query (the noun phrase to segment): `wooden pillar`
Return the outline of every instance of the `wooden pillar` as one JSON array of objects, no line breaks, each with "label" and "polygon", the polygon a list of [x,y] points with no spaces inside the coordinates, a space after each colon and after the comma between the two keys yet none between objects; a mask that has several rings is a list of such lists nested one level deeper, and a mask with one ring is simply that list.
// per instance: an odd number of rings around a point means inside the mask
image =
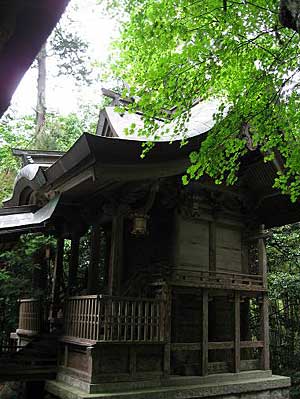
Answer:
[{"label": "wooden pillar", "polygon": [[269,343],[269,301],[266,293],[263,293],[261,308],[261,338],[264,343],[264,345],[262,349],[261,360],[261,365],[262,369],[267,370],[271,369],[270,368],[270,364]]},{"label": "wooden pillar", "polygon": [[217,222],[213,221],[209,223],[209,270],[212,271],[216,271],[216,223]]},{"label": "wooden pillar", "polygon": [[[265,245],[264,238],[259,238],[258,241],[258,247],[259,273],[262,275],[263,279],[263,284],[264,288],[267,288],[267,260],[266,249]],[[261,224],[259,233],[262,235],[264,232],[264,226],[262,225]]]},{"label": "wooden pillar", "polygon": [[240,349],[240,343],[241,339],[240,334],[240,293],[239,291],[235,291],[234,306],[235,324],[234,345],[234,372],[239,373],[240,371],[240,360],[241,356]]},{"label": "wooden pillar", "polygon": [[[266,292],[262,293],[261,316],[261,337],[264,343],[264,346],[262,350],[261,361],[261,367],[265,370],[270,369],[269,341],[269,302],[268,297]],[[258,241],[259,273],[263,276],[263,286],[266,290],[267,286],[267,260],[266,249],[265,245],[264,238],[259,238]],[[264,226],[261,224],[259,233],[263,236],[264,230]]]},{"label": "wooden pillar", "polygon": [[100,262],[100,245],[102,229],[99,225],[93,225],[91,232],[91,243],[90,260],[88,270],[88,283],[87,288],[88,294],[99,294],[99,282],[100,272],[99,268]]},{"label": "wooden pillar", "polygon": [[53,276],[52,295],[52,310],[51,319],[55,319],[56,318],[60,303],[60,299],[59,297],[63,274],[63,266],[64,244],[64,239],[62,238],[58,238],[57,241],[56,254],[54,270]]},{"label": "wooden pillar", "polygon": [[202,356],[201,360],[202,370],[202,375],[204,376],[208,374],[208,290],[204,288],[202,292],[202,346],[201,344],[202,350]]},{"label": "wooden pillar", "polygon": [[115,216],[114,216],[112,224],[111,245],[110,260],[109,264],[108,283],[108,287],[109,295],[120,295],[122,277],[123,255],[123,240],[124,218],[123,216],[118,210]]},{"label": "wooden pillar", "polygon": [[171,372],[171,326],[172,304],[172,291],[169,286],[165,285],[162,289],[162,298],[165,303],[165,319],[161,321],[165,323],[164,335],[164,339],[165,343],[164,348],[163,369],[164,377],[168,378]]},{"label": "wooden pillar", "polygon": [[77,284],[77,278],[79,259],[79,251],[80,237],[76,235],[73,235],[71,241],[71,246],[70,261],[69,265],[68,284],[68,290],[69,294],[73,294],[76,288]]}]

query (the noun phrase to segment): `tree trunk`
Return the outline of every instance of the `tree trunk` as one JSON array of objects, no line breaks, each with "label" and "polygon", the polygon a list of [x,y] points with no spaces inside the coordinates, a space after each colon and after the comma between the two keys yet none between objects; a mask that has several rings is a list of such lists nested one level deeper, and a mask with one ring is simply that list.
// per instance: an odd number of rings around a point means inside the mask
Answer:
[{"label": "tree trunk", "polygon": [[45,96],[46,86],[46,44],[44,44],[41,49],[37,57],[38,67],[37,95],[36,118],[36,138],[42,133],[45,122],[46,112],[46,100]]},{"label": "tree trunk", "polygon": [[300,0],[281,0],[280,3],[280,9],[279,13],[280,21],[284,27],[286,27],[295,31],[300,34]]}]

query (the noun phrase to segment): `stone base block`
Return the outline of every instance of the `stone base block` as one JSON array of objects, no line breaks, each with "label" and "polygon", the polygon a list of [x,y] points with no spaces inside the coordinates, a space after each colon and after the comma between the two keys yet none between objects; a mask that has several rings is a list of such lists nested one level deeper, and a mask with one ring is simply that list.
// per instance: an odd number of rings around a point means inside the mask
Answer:
[{"label": "stone base block", "polygon": [[67,378],[59,377],[59,380],[46,382],[46,391],[59,398],[64,399],[87,399],[91,398],[98,399],[104,398],[111,399],[198,399],[210,398],[215,399],[289,399],[290,378],[286,377],[276,376],[261,371],[259,377],[257,372],[244,372],[237,374],[211,375],[207,377],[171,377],[168,379],[162,379],[157,381],[121,384],[98,384],[89,388],[90,393],[83,391],[88,390],[87,386],[75,386],[74,382]]}]

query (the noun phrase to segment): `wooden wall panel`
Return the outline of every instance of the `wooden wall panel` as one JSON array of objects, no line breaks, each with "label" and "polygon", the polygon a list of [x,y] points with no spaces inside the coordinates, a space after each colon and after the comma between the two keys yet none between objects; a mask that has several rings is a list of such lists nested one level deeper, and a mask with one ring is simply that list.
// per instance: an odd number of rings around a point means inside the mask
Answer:
[{"label": "wooden wall panel", "polygon": [[217,225],[216,232],[216,267],[218,271],[227,271],[242,272],[242,251],[241,234],[241,230],[227,226],[221,225]]},{"label": "wooden wall panel", "polygon": [[178,241],[179,249],[179,267],[182,268],[186,267],[186,268],[198,270],[208,270],[209,266],[209,223],[205,221],[198,221],[186,220],[182,218],[180,219],[179,234],[179,243]]}]

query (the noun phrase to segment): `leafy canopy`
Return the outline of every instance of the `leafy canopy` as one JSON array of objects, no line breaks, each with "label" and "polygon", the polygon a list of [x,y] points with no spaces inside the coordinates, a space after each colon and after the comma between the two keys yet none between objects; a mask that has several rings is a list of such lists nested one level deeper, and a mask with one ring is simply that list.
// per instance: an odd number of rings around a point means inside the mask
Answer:
[{"label": "leafy canopy", "polygon": [[[185,182],[192,178],[199,178],[206,173],[218,182],[235,183],[240,157],[248,151],[249,135],[252,149],[258,146],[269,162],[274,158],[274,148],[278,150],[284,160],[285,172],[278,174],[275,185],[296,200],[300,193],[300,157],[299,124],[300,118],[299,103],[300,99],[298,87],[299,75],[298,53],[299,49],[299,34],[280,26],[278,11],[278,0],[231,1],[211,0],[122,0],[117,3],[113,0],[107,5],[118,7],[128,13],[122,27],[120,40],[116,43],[117,59],[112,68],[115,76],[127,83],[130,89],[124,91],[123,95],[134,96],[140,100],[131,106],[132,110],[138,108],[143,112],[145,120],[145,133],[152,134],[155,130],[154,117],[164,116],[164,109],[177,108],[174,117],[178,118],[178,130],[184,131],[184,121],[189,118],[189,111],[195,99],[219,98],[221,105],[219,111],[215,116],[217,122],[197,153],[191,153],[191,162]],[[228,112],[226,118],[224,110],[227,106]]]}]

